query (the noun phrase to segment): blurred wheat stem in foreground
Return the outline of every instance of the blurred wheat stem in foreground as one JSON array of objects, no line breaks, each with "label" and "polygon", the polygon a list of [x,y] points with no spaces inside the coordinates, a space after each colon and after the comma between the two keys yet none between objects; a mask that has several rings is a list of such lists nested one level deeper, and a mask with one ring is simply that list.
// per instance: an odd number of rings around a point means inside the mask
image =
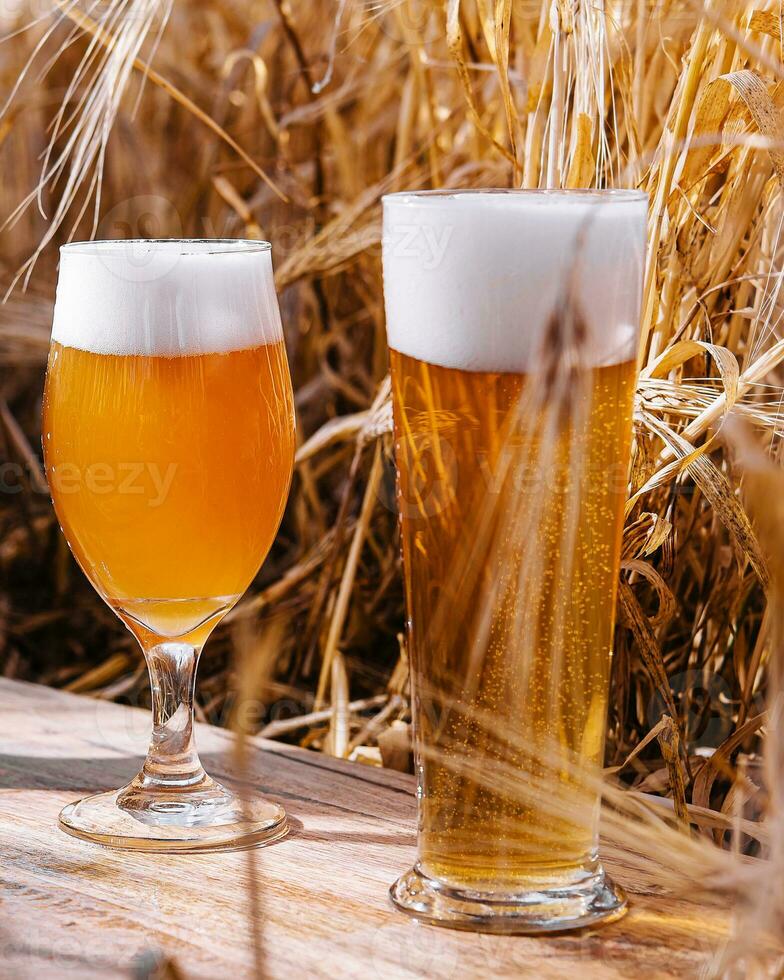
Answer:
[{"label": "blurred wheat stem in foreground", "polygon": [[[4,170],[0,259],[5,289],[21,274],[30,290],[15,289],[0,313],[4,453],[16,490],[0,499],[0,562],[10,584],[0,609],[8,672],[114,697],[136,698],[145,683],[130,645],[79,581],[35,477],[39,398],[58,244],[68,237],[263,235],[274,242],[302,436],[294,490],[279,542],[256,588],[234,611],[235,621],[282,623],[276,653],[256,697],[316,710],[301,742],[318,749],[378,761],[407,721],[405,650],[398,647],[402,608],[388,464],[390,419],[378,250],[381,194],[404,186],[639,186],[650,194],[649,250],[634,440],[606,760],[639,804],[627,827],[653,820],[648,854],[702,847],[689,868],[732,860],[731,878],[744,884],[736,941],[753,945],[754,925],[781,929],[781,766],[769,750],[763,781],[756,756],[777,712],[779,524],[764,517],[780,493],[768,483],[750,518],[738,488],[754,481],[741,453],[734,463],[717,433],[730,410],[746,418],[774,468],[778,461],[782,389],[782,220],[784,67],[780,10],[775,3],[525,3],[346,2],[293,7],[270,0],[239,5],[117,0],[105,4],[64,2],[11,19],[0,62],[7,102],[0,125]],[[232,628],[214,636],[203,665],[201,714],[212,719],[230,716]],[[749,850],[744,814],[769,815],[754,833],[770,850],[764,865],[660,826],[654,796],[710,828],[716,843]],[[380,714],[376,727],[356,702]]]}]

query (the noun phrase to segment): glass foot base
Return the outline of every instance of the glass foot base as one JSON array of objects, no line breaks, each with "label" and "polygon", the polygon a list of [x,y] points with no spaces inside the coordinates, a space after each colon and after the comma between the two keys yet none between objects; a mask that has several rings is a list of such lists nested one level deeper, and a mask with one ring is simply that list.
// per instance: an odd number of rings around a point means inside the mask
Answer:
[{"label": "glass foot base", "polygon": [[67,805],[59,815],[59,828],[73,836],[111,848],[155,852],[191,852],[240,849],[274,842],[285,836],[288,830],[285,812],[281,806],[264,799],[242,800],[229,790],[207,777],[197,788],[151,791],[142,786],[138,778],[118,791],[96,794]]},{"label": "glass foot base", "polygon": [[480,932],[510,934],[532,934],[580,929],[620,918],[627,909],[626,894],[601,871],[580,885],[509,895],[502,895],[454,888],[429,877],[416,866],[397,880],[389,891],[393,906],[419,921],[450,928]]}]

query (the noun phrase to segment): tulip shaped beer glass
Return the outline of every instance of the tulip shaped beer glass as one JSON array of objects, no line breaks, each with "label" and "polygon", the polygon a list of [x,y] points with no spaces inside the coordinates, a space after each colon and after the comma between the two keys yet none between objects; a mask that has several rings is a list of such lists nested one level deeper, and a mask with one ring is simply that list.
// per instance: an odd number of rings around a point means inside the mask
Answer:
[{"label": "tulip shaped beer glass", "polygon": [[241,799],[204,773],[194,744],[192,727],[194,682],[200,651],[212,630],[250,584],[271,545],[283,513],[292,474],[295,425],[290,381],[268,243],[232,240],[83,242],[62,248],[44,400],[43,435],[46,471],[57,516],[72,552],[94,587],[139,641],[146,657],[152,686],[153,730],[148,754],[140,773],[121,790],[90,796],[64,808],[59,825],[70,834],[110,846],[146,850],[201,850],[272,841],[286,832],[285,814],[278,805],[251,795]]},{"label": "tulip shaped beer glass", "polygon": [[626,496],[648,199],[633,191],[441,191],[390,195],[384,199],[383,272],[392,379],[398,485],[418,790],[418,862],[391,887],[393,904],[420,919],[454,927],[500,932],[534,932],[581,927],[622,914],[626,899],[603,872],[597,854],[600,783],[624,501]]}]

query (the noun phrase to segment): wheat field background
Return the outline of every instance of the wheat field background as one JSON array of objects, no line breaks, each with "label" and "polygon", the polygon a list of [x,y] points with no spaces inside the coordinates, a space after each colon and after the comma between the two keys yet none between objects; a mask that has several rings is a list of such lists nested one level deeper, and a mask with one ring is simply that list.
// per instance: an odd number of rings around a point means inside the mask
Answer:
[{"label": "wheat field background", "polygon": [[[70,239],[141,237],[241,237],[270,239],[296,395],[299,442],[292,495],[276,545],[252,589],[214,635],[201,662],[197,712],[201,718],[228,725],[242,692],[258,705],[251,729],[369,764],[409,765],[407,680],[380,266],[380,196],[396,189],[434,187],[639,187],[650,194],[648,266],[606,764],[637,801],[668,799],[665,809],[704,828],[688,859],[692,883],[731,841],[757,854],[768,835],[737,833],[738,820],[779,819],[780,769],[761,750],[777,694],[780,447],[784,153],[782,7],[769,2],[458,0],[344,0],[296,5],[280,0],[97,0],[2,0],[0,119],[0,274],[7,302],[0,308],[0,651],[4,674],[143,705],[148,685],[140,652],[73,563],[49,505],[40,460],[40,406],[59,245]],[[771,881],[780,880],[781,855],[768,853]],[[667,839],[675,866],[683,842],[683,834]]]}]

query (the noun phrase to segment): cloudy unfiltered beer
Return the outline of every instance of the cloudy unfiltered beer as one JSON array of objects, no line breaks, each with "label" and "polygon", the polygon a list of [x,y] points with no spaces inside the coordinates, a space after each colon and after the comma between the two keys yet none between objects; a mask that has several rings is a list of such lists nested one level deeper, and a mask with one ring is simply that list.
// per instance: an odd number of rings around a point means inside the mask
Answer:
[{"label": "cloudy unfiltered beer", "polygon": [[598,780],[602,759],[624,499],[626,494],[646,200],[637,194],[444,193],[393,196],[385,200],[384,275],[393,390],[398,488],[419,791],[419,864],[392,888],[397,905],[423,918],[491,928],[542,929],[582,924],[618,913],[624,903],[598,865]]},{"label": "cloudy unfiltered beer", "polygon": [[[292,405],[283,344],[278,342],[233,351],[167,356],[97,353],[55,343],[50,352],[44,419],[47,470],[56,511],[75,557],[100,593],[122,614],[164,635],[180,636],[232,605],[248,586],[271,545],[281,518],[292,469],[293,445]],[[143,411],[129,393],[144,393]]]},{"label": "cloudy unfiltered beer", "polygon": [[[126,257],[97,249],[94,256],[80,256],[82,303],[68,293],[69,279],[62,277],[44,398],[44,444],[47,473],[57,514],[74,555],[98,591],[127,621],[166,636],[179,636],[212,624],[245,591],[270,547],[282,515],[291,476],[294,444],[293,401],[277,309],[260,302],[241,280],[258,256],[202,254],[179,257],[180,269],[169,269],[166,255],[155,255],[153,267],[140,267],[151,279],[145,295],[181,275],[192,294],[193,331],[184,333],[169,326],[167,305],[124,310],[118,302],[110,332],[102,328],[102,296],[124,276],[140,274]],[[218,308],[209,288],[224,298],[233,287],[224,277],[234,277],[245,295],[235,296],[230,310]],[[196,328],[205,315],[213,318],[206,327]]]},{"label": "cloudy unfiltered beer", "polygon": [[238,240],[143,240],[75,243],[62,247],[44,399],[43,437],[46,472],[57,516],[73,553],[93,585],[138,639],[150,673],[153,731],[140,772],[121,789],[95,793],[65,806],[58,824],[68,834],[110,847],[155,852],[210,851],[276,841],[288,831],[283,807],[249,791],[239,794],[208,776],[200,762],[193,733],[193,702],[198,661],[211,631],[247,588],[266,556],[283,513],[293,466],[294,438],[293,399],[274,284],[270,243]]}]

